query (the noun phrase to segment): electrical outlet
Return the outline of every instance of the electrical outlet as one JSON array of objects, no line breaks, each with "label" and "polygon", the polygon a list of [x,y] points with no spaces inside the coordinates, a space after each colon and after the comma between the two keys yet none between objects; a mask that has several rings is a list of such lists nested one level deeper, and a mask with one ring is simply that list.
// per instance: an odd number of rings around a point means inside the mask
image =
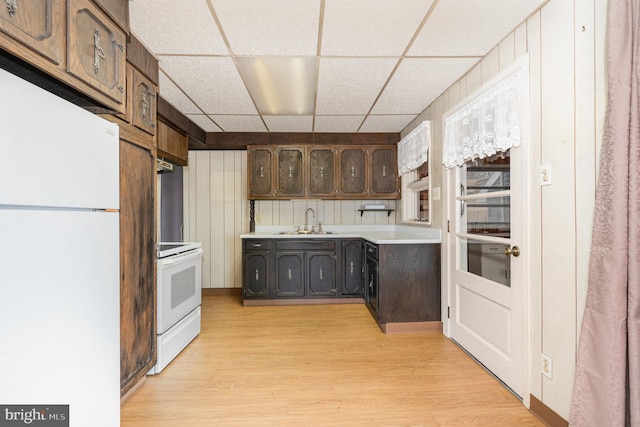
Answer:
[{"label": "electrical outlet", "polygon": [[540,166],[540,185],[542,186],[551,185],[551,165],[549,164],[544,164]]},{"label": "electrical outlet", "polygon": [[545,376],[550,379],[553,379],[553,361],[551,357],[543,353],[541,353],[541,373]]}]

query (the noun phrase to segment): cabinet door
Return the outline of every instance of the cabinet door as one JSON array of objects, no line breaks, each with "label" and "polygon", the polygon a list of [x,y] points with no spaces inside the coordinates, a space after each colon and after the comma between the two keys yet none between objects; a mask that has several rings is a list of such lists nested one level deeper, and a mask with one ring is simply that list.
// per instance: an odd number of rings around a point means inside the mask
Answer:
[{"label": "cabinet door", "polygon": [[80,80],[93,87],[108,97],[112,101],[108,106],[121,113],[125,113],[126,41],[124,32],[119,28],[94,4],[86,0],[68,0],[68,23],[67,46],[68,51],[67,62],[67,71]]},{"label": "cabinet door", "polygon": [[318,252],[306,252],[307,278],[307,296],[337,296],[335,265],[335,257],[334,253]]},{"label": "cabinet door", "polygon": [[64,39],[62,15],[62,0],[5,0],[0,6],[0,31],[10,36],[28,47],[53,63],[59,65],[63,59]]},{"label": "cabinet door", "polygon": [[362,295],[362,274],[363,252],[362,244],[361,240],[342,240],[342,257],[341,261],[342,273],[342,295]]},{"label": "cabinet door", "polygon": [[375,314],[376,322],[378,319],[378,279],[379,275],[378,266],[378,261],[370,257],[366,257],[365,278],[365,299],[371,309]]},{"label": "cabinet door", "polygon": [[369,195],[372,197],[383,197],[387,199],[394,199],[400,197],[398,176],[397,169],[397,151],[396,147],[386,147],[371,147],[370,151],[371,163],[371,180],[369,188]]},{"label": "cabinet door", "polygon": [[155,217],[154,208],[156,175],[154,154],[148,149],[121,139],[120,146],[120,261],[121,277],[120,288],[121,310],[120,308],[121,394],[125,393],[143,377],[156,362],[156,316],[155,255]]},{"label": "cabinet door", "polygon": [[332,148],[322,147],[309,147],[307,151],[308,176],[307,195],[314,197],[335,197],[337,192],[336,179],[336,150]]},{"label": "cabinet door", "polygon": [[129,33],[129,4],[128,0],[92,0],[97,4],[112,18],[114,22],[120,26],[128,35]]},{"label": "cabinet door", "polygon": [[[129,75],[132,82],[130,98],[131,102],[132,115],[131,119],[134,126],[152,135],[156,135],[156,130],[157,86],[153,83],[134,67],[129,66]],[[182,153],[184,157],[187,154]]]},{"label": "cabinet door", "polygon": [[276,150],[276,169],[278,174],[277,179],[276,197],[305,197],[303,161],[304,153],[304,148],[288,147],[278,147]]},{"label": "cabinet door", "polygon": [[303,269],[304,257],[304,252],[298,252],[294,253],[288,252],[280,253],[276,252],[276,277],[274,291],[274,297],[287,297],[304,296],[304,273]]},{"label": "cabinet door", "polygon": [[275,191],[273,171],[273,152],[271,147],[248,147],[248,187],[249,199],[271,198],[275,195]]},{"label": "cabinet door", "polygon": [[245,297],[268,297],[269,295],[268,283],[269,267],[269,251],[246,251],[244,261],[244,288],[243,292]]},{"label": "cabinet door", "polygon": [[365,197],[368,195],[367,182],[367,150],[358,148],[348,148],[342,147],[339,152],[340,168],[339,174],[340,178],[339,195],[343,197]]},{"label": "cabinet door", "polygon": [[186,135],[176,130],[162,121],[158,121],[158,134],[157,138],[158,152],[158,156],[162,156],[174,162],[179,165],[186,166],[188,161],[188,143]]}]

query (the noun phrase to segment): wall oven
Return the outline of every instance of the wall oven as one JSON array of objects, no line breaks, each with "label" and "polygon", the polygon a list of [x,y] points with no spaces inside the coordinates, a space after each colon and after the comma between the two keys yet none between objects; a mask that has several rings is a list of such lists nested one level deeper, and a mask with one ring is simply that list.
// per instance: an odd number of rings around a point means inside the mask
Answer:
[{"label": "wall oven", "polygon": [[157,244],[157,331],[158,335],[157,348],[157,363],[149,373],[156,374],[161,372],[200,332],[201,320],[201,296],[202,250],[201,243],[195,242],[162,242]]}]

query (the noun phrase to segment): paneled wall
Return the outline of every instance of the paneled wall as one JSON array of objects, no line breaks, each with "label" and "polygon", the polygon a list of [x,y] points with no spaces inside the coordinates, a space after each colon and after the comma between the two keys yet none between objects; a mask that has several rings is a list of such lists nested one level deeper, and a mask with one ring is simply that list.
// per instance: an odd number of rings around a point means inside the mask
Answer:
[{"label": "paneled wall", "polygon": [[[242,256],[240,234],[249,232],[249,203],[247,199],[247,151],[215,150],[217,151],[189,151],[189,166],[184,168],[184,201],[185,241],[201,241],[204,249],[203,264],[203,288],[242,288]],[[362,215],[356,210],[366,203],[384,204],[388,208],[395,209],[396,200],[365,201],[361,200],[336,201],[312,200],[256,201],[256,224],[260,226],[277,225],[287,226],[304,225],[306,209],[310,207],[314,210],[316,217],[309,217],[309,224],[317,225],[320,220],[324,226],[362,224],[394,224],[396,219],[392,212],[390,216],[385,212],[368,212]]]},{"label": "paneled wall", "polygon": [[[528,317],[529,321],[528,353],[530,393],[565,419],[569,417],[573,385],[577,344],[586,295],[589,252],[598,158],[603,132],[606,92],[604,45],[606,10],[606,0],[551,0],[519,26],[491,51],[467,74],[455,83],[402,132],[403,137],[425,119],[431,120],[434,142],[430,156],[433,161],[433,186],[443,188],[443,199],[434,203],[434,226],[446,230],[446,220],[443,202],[447,200],[445,174],[442,168],[442,118],[445,113],[524,54],[528,52],[530,69],[531,187],[531,234],[532,246],[529,297]],[[553,357],[553,380],[540,374],[540,352]],[[541,164],[550,164],[552,169],[552,185],[540,187],[539,170]]]},{"label": "paneled wall", "polygon": [[184,168],[184,199],[185,241],[202,241],[204,251],[203,260],[203,288],[226,288],[241,287],[242,271],[241,242],[238,235],[249,230],[249,211],[247,197],[247,160],[246,151],[189,151],[189,166]]}]

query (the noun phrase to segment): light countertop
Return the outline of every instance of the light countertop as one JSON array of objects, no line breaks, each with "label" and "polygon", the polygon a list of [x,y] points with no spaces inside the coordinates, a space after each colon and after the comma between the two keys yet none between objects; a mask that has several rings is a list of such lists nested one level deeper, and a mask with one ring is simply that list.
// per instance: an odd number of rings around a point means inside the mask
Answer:
[{"label": "light countertop", "polygon": [[441,230],[437,228],[421,227],[417,227],[402,225],[345,225],[339,226],[323,225],[323,230],[328,234],[293,234],[294,226],[257,226],[255,232],[241,234],[241,239],[259,238],[292,239],[361,238],[375,244],[434,244],[441,243]]}]

